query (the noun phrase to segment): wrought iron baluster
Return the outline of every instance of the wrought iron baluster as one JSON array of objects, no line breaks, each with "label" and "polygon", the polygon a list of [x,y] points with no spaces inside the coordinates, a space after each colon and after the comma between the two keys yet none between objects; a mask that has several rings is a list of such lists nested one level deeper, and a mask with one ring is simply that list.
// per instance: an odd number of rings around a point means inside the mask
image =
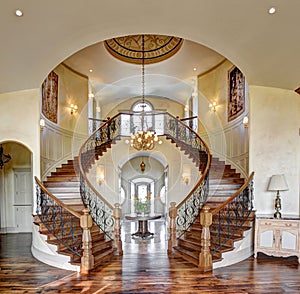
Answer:
[{"label": "wrought iron baluster", "polygon": [[214,233],[216,246],[212,249],[212,253],[216,252],[234,236],[237,231],[241,229],[241,228],[248,219],[251,212],[253,208],[252,204],[253,194],[253,188],[252,190],[253,182],[253,172],[248,180],[247,185],[241,189],[240,193],[229,202],[221,209],[216,212],[213,212],[213,222],[211,228]]},{"label": "wrought iron baluster", "polygon": [[68,249],[76,255],[81,256],[82,250],[82,238],[81,234],[77,234],[78,230],[82,228],[78,228],[79,218],[73,215],[67,210],[53,200],[49,195],[44,192],[38,184],[36,185],[37,205],[36,214],[47,229],[57,240],[61,244],[62,244]]}]

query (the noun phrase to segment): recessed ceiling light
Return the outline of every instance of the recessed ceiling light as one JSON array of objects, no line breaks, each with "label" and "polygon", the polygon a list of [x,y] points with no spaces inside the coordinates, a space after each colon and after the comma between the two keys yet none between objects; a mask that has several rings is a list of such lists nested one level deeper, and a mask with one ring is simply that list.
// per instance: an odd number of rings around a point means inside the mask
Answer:
[{"label": "recessed ceiling light", "polygon": [[19,17],[23,16],[23,14],[22,10],[18,9],[17,10],[16,8],[15,15]]},{"label": "recessed ceiling light", "polygon": [[195,71],[198,69],[195,67],[192,69]]},{"label": "recessed ceiling light", "polygon": [[268,13],[270,14],[274,14],[276,12],[276,8],[275,7],[271,7],[270,9],[269,7]]},{"label": "recessed ceiling light", "polygon": [[92,72],[94,71],[91,69],[89,69],[90,74]]}]

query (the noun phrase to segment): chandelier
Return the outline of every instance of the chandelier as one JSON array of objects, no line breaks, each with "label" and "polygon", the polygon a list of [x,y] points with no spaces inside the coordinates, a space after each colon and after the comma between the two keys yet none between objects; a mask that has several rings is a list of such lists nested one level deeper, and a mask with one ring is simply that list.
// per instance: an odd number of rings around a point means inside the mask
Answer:
[{"label": "chandelier", "polygon": [[157,133],[156,135],[154,131],[138,131],[137,133],[131,136],[131,147],[133,147],[137,150],[139,151],[142,150],[151,150],[155,147],[155,143],[163,144],[162,143],[162,141],[158,139]]},{"label": "chandelier", "polygon": [[153,130],[149,130],[145,131],[144,129],[145,117],[145,80],[145,44],[144,35],[142,35],[142,69],[141,73],[142,95],[142,113],[141,118],[142,126],[142,130],[137,132],[136,133],[131,135],[131,147],[132,147],[139,151],[142,150],[152,150],[155,146],[156,143],[162,144],[162,141],[158,139],[157,135]]}]

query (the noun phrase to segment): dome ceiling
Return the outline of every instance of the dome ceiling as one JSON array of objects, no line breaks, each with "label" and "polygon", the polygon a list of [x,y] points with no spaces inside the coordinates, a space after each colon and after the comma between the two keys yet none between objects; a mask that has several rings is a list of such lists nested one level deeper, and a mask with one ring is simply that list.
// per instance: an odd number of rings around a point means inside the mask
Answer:
[{"label": "dome ceiling", "polygon": [[167,59],[175,54],[180,48],[183,42],[183,39],[178,37],[158,35],[131,35],[110,39],[105,41],[104,44],[109,53],[115,57],[123,61],[137,64],[141,64],[143,59],[145,64],[154,63]]},{"label": "dome ceiling", "polygon": [[[145,96],[152,96],[166,97],[185,105],[187,100],[193,92],[194,82],[197,76],[209,70],[226,59],[223,56],[212,50],[204,46],[188,40],[184,40],[177,37],[157,35],[145,35],[145,50],[147,59],[144,72],[145,76]],[[132,35],[134,36],[119,37],[94,44],[79,51],[68,58],[63,63],[80,73],[88,76],[92,86],[95,97],[102,104],[113,102],[132,97],[140,97],[142,93],[141,80],[141,66],[140,64],[142,55],[141,44],[141,35]],[[110,43],[110,48],[114,48],[114,53],[107,48]]]}]

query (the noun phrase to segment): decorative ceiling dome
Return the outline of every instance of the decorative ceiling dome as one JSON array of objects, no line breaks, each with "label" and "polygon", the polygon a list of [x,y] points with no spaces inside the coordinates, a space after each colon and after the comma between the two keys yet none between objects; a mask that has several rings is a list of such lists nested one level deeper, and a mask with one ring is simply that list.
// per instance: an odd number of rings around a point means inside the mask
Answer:
[{"label": "decorative ceiling dome", "polygon": [[[183,39],[178,37],[159,35],[144,35],[144,56],[144,60],[145,64],[155,63],[160,61],[165,60],[172,56],[182,47]],[[109,53],[120,60],[131,63],[137,64],[141,64],[143,58],[142,37],[143,35],[131,35],[110,39],[104,42],[105,46]]]}]

